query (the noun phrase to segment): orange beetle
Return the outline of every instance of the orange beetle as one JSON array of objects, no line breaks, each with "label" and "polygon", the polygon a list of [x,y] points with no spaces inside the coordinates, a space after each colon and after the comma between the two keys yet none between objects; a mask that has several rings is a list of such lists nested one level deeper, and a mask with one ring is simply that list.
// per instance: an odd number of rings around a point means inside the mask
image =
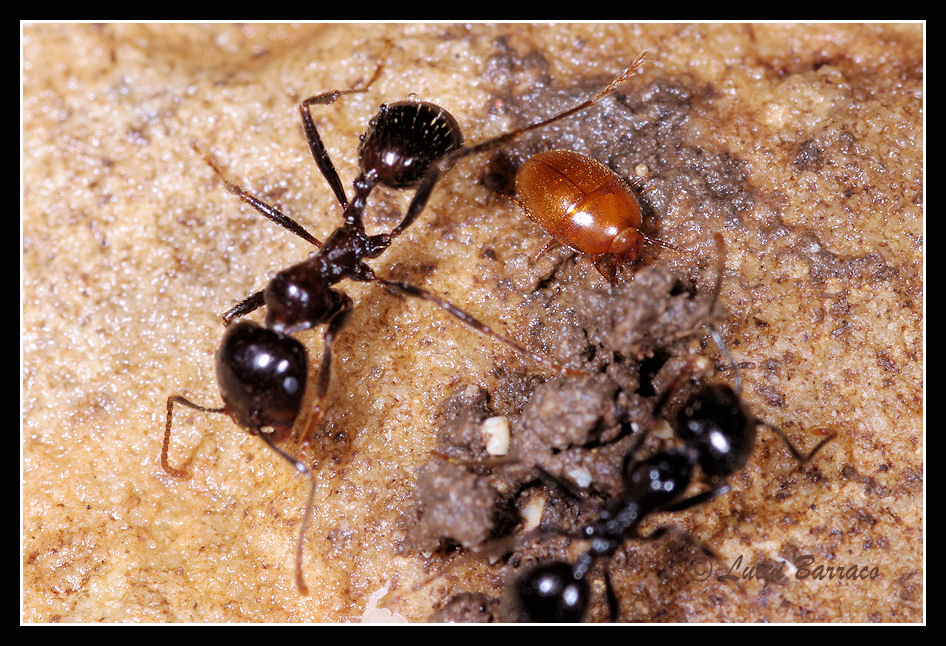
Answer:
[{"label": "orange beetle", "polygon": [[639,203],[627,183],[619,176],[602,164],[579,153],[566,150],[549,150],[529,158],[519,169],[515,179],[516,201],[531,219],[553,236],[554,240],[540,254],[559,245],[564,245],[591,256],[598,271],[614,285],[618,264],[634,263],[639,257],[641,245],[645,240],[675,249],[672,245],[647,237],[638,230],[642,221]]}]

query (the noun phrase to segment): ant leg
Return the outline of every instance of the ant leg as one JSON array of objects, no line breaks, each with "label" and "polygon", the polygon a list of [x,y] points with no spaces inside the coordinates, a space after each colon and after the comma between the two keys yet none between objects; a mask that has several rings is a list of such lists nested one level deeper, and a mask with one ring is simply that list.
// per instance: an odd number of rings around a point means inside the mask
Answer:
[{"label": "ant leg", "polygon": [[803,456],[795,447],[781,429],[769,423],[761,420],[757,422],[768,429],[779,437],[799,464],[799,466],[806,463],[812,459],[817,452],[837,435],[836,432],[821,440],[808,454]]},{"label": "ant leg", "polygon": [[[656,540],[668,534],[682,540],[692,547],[698,550],[708,557],[715,560],[720,560],[719,555],[713,550],[705,544],[694,538],[684,531],[674,526],[666,525],[668,526],[661,526],[656,529],[647,536],[637,535],[636,538],[647,541]],[[669,508],[661,511],[671,511]]]},{"label": "ant leg", "polygon": [[490,336],[518,350],[521,354],[530,356],[536,361],[564,374],[577,375],[588,375],[585,371],[566,368],[498,333],[488,326],[456,306],[428,291],[408,283],[391,281],[374,276],[373,280],[393,293],[418,298],[432,302],[456,318],[482,333]]},{"label": "ant leg", "polygon": [[301,103],[299,107],[303,123],[304,133],[313,157],[323,176],[329,185],[343,209],[348,208],[348,200],[341,181],[335,168],[326,150],[312,118],[310,109],[310,105],[328,105],[334,103],[343,95],[365,92],[378,78],[384,65],[383,60],[376,69],[371,79],[362,87],[345,90],[334,90],[310,97]]},{"label": "ant leg", "polygon": [[296,582],[299,592],[304,595],[308,595],[308,589],[304,579],[302,565],[303,547],[305,536],[313,514],[317,483],[311,470],[306,464],[294,458],[276,446],[266,433],[257,432],[256,434],[263,439],[270,448],[292,465],[297,472],[310,480],[311,486],[310,491],[300,525],[296,548]]},{"label": "ant leg", "polygon": [[398,236],[414,222],[425,206],[434,187],[439,178],[451,168],[453,164],[449,156],[432,165],[417,187],[408,209],[402,222],[386,235],[388,243]]},{"label": "ant leg", "polygon": [[328,390],[331,372],[332,348],[335,339],[338,333],[349,320],[353,304],[352,300],[346,295],[339,292],[342,299],[338,308],[329,321],[323,336],[323,355],[316,384],[316,403],[313,408],[313,412],[309,419],[308,427],[318,423],[324,415],[324,411],[321,406],[321,402]]},{"label": "ant leg", "polygon": [[[221,179],[229,191],[254,208],[261,214],[275,223],[317,247],[322,247],[322,242],[313,236],[293,219],[280,212],[277,208],[270,205],[248,192],[245,188],[229,180],[209,155],[203,152],[196,144],[192,144],[192,148],[203,157],[208,164]],[[264,304],[263,293],[259,291],[246,298],[235,306],[221,315],[224,324],[228,326],[233,319],[256,310]]]},{"label": "ant leg", "polygon": [[167,420],[161,455],[161,465],[165,472],[175,477],[183,478],[188,475],[186,469],[177,469],[170,466],[168,459],[168,453],[171,430],[172,426],[173,406],[174,403],[182,404],[201,412],[212,413],[227,413],[225,407],[217,408],[207,408],[196,404],[180,396],[175,395],[168,397],[167,403]]},{"label": "ant leg", "polygon": [[487,140],[478,144],[460,149],[451,154],[449,158],[454,162],[466,156],[497,148],[517,139],[527,132],[549,125],[592,106],[605,97],[615,92],[637,69],[643,62],[648,53],[644,52],[636,59],[634,63],[593,97],[574,107],[541,121]]},{"label": "ant leg", "polygon": [[318,167],[335,195],[337,200],[344,210],[348,205],[348,201],[340,178],[327,152],[311,116],[309,106],[315,104],[330,104],[334,102],[343,94],[354,92],[358,90],[341,91],[336,90],[311,97],[302,102],[299,107],[303,122],[303,130],[311,152]]},{"label": "ant leg", "polygon": [[258,309],[264,305],[264,296],[263,291],[259,291],[245,299],[221,315],[221,317],[225,326],[229,325],[234,318],[242,316]]},{"label": "ant leg", "polygon": [[317,247],[321,247],[322,243],[291,218],[283,214],[276,208],[259,199],[241,186],[229,180],[223,172],[211,158],[195,144],[191,144],[192,148],[197,152],[223,181],[227,190],[258,211],[261,215]]},{"label": "ant leg", "polygon": [[605,591],[609,614],[609,622],[614,623],[620,621],[620,606],[619,601],[613,587],[607,566],[606,566],[604,569]]},{"label": "ant leg", "polygon": [[664,507],[661,511],[681,511],[706,502],[720,495],[727,493],[731,489],[726,483],[713,489],[697,494],[671,505]]},{"label": "ant leg", "polygon": [[432,166],[419,184],[403,221],[388,234],[388,238],[392,240],[410,226],[423,209],[439,177],[449,170],[456,162],[467,156],[495,149],[519,138],[526,133],[545,126],[572,115],[594,105],[603,98],[615,92],[643,62],[647,54],[643,52],[633,64],[593,97],[574,107],[546,119],[492,138],[475,145],[458,149]]},{"label": "ant leg", "polygon": [[625,474],[629,474],[629,468],[633,463],[634,458],[646,439],[648,438],[652,429],[650,428],[644,428],[639,434],[639,435],[627,449],[623,457],[621,473]]}]

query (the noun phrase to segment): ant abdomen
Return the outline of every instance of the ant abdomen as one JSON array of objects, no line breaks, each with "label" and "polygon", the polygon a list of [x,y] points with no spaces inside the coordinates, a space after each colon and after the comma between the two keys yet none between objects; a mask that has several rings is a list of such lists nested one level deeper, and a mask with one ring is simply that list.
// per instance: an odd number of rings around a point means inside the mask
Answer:
[{"label": "ant abdomen", "polygon": [[461,129],[455,118],[440,106],[424,101],[401,101],[381,105],[378,112],[372,119],[359,147],[359,157],[362,168],[374,170],[377,174],[377,182],[392,188],[403,189],[415,187],[425,175],[433,162],[445,158],[447,154],[461,148],[463,144]]},{"label": "ant abdomen", "polygon": [[277,434],[291,429],[299,413],[305,388],[308,366],[306,350],[300,342],[291,337],[243,319],[227,329],[216,356],[216,371],[225,410],[237,424],[250,429],[272,427]]},{"label": "ant abdomen", "polygon": [[513,609],[511,621],[526,623],[536,622],[543,623],[576,623],[582,620],[589,606],[590,592],[587,578],[583,576],[575,577],[572,566],[562,561],[549,561],[535,566],[518,577],[511,591],[513,597],[510,601]]},{"label": "ant abdomen", "polygon": [[708,478],[723,478],[740,470],[746,462],[754,447],[756,432],[756,421],[746,409],[738,395],[727,384],[709,384],[692,396],[679,411],[674,426],[677,436],[685,443],[697,451],[700,467]]}]

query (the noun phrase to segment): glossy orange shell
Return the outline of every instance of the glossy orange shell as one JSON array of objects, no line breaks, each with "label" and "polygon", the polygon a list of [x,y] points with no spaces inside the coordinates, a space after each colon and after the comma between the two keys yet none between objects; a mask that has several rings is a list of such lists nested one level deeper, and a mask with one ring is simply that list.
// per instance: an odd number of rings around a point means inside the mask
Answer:
[{"label": "glossy orange shell", "polygon": [[617,175],[599,162],[572,151],[552,150],[533,156],[522,165],[516,175],[516,191],[518,201],[531,218],[559,242],[595,257],[612,252],[612,244],[621,231],[640,228],[641,220],[640,206],[628,185]]}]

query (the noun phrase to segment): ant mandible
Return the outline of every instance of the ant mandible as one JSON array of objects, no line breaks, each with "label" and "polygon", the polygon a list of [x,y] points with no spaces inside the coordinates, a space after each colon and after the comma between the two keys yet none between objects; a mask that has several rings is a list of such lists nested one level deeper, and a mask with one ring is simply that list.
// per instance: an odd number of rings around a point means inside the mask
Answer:
[{"label": "ant mandible", "polygon": [[[622,472],[624,487],[620,495],[601,509],[596,519],[579,530],[576,537],[591,541],[588,549],[571,564],[561,561],[549,561],[531,568],[515,579],[511,591],[515,620],[533,622],[579,622],[586,615],[590,600],[587,576],[596,561],[609,558],[629,538],[653,540],[674,529],[662,526],[645,537],[637,533],[641,523],[649,514],[684,510],[710,500],[729,491],[728,478],[744,467],[754,448],[758,425],[770,429],[781,439],[799,465],[809,462],[835,434],[824,437],[806,456],[800,453],[780,428],[756,418],[740,398],[741,378],[737,378],[735,389],[723,383],[708,383],[687,400],[672,421],[674,432],[684,445],[664,450],[637,462],[632,459],[647,434],[642,433],[625,455]],[[709,489],[685,498],[683,494],[694,479],[697,464]],[[610,616],[617,617],[617,604],[606,569],[605,578]],[[728,353],[716,328],[709,323],[712,337],[728,358]],[[678,384],[673,384],[654,408],[659,413]],[[712,298],[714,304],[719,293],[722,274],[722,262]],[[716,233],[716,240],[722,254],[722,237]]]},{"label": "ant mandible", "polygon": [[[260,438],[312,484],[296,543],[296,584],[301,593],[308,593],[302,570],[302,551],[305,533],[311,518],[316,490],[316,480],[309,466],[277,447],[289,437],[300,412],[308,371],[306,350],[291,334],[325,323],[323,354],[317,377],[314,403],[308,426],[318,422],[324,413],[321,404],[329,385],[333,342],[351,315],[352,299],[332,287],[345,278],[378,284],[393,294],[428,300],[466,324],[562,372],[572,372],[496,332],[466,312],[421,287],[380,277],[363,260],[377,257],[421,214],[438,179],[461,158],[505,145],[527,133],[591,107],[623,84],[644,60],[646,53],[593,97],[555,116],[466,147],[457,120],[439,105],[421,101],[403,101],[381,106],[363,135],[358,152],[360,171],[353,184],[353,196],[350,202],[311,117],[310,106],[331,104],[344,94],[363,92],[379,77],[382,64],[363,88],[336,90],[312,96],[299,104],[304,133],[314,160],[344,210],[343,222],[323,243],[292,219],[227,178],[217,164],[195,144],[194,148],[222,180],[229,191],[269,219],[319,248],[318,253],[276,274],[264,290],[253,293],[221,316],[227,329],[216,355],[216,375],[224,405],[218,408],[202,407],[177,394],[168,398],[166,427],[161,455],[161,467],[172,476],[185,477],[187,471],[170,466],[168,456],[174,404],[181,404],[201,412],[228,414],[234,422]],[[378,185],[415,191],[403,220],[389,232],[368,236],[362,218],[372,189]],[[266,305],[265,327],[247,320],[231,323],[235,319]]]}]

